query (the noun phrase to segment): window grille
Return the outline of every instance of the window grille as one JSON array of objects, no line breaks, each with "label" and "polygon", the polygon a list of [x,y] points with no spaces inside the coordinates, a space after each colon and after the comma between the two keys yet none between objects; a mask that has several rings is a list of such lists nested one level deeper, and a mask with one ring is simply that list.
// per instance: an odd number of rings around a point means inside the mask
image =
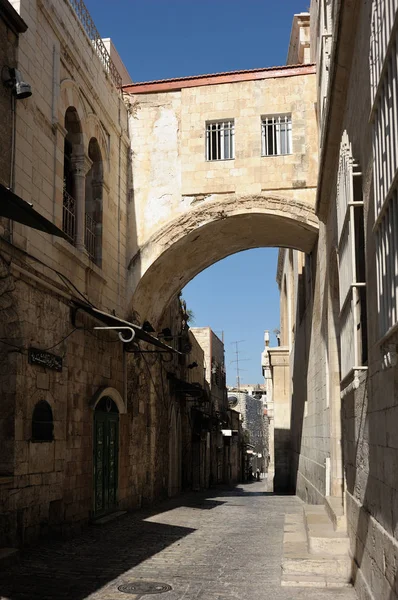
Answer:
[{"label": "window grille", "polygon": [[209,122],[206,126],[206,159],[209,161],[234,159],[234,152],[235,148],[234,137],[234,120],[229,120],[227,121]]},{"label": "window grille", "polygon": [[398,188],[396,188],[391,196],[380,220],[376,231],[376,254],[377,276],[378,298],[378,308],[380,328],[380,335],[383,335],[398,322]]},{"label": "window grille", "polygon": [[63,221],[62,228],[71,243],[74,244],[75,240],[76,214],[76,205],[75,200],[65,189],[63,192]]},{"label": "window grille", "polygon": [[397,145],[398,135],[398,114],[397,89],[398,81],[397,77],[398,63],[397,49],[398,45],[398,31],[397,34],[397,41],[392,44],[391,52],[386,61],[386,68],[380,90],[376,107],[373,126],[373,141],[375,161],[375,197],[376,219],[383,208],[383,204],[389,194],[390,189],[395,177],[398,165],[398,149]]},{"label": "window grille", "polygon": [[398,150],[398,30],[395,25],[398,8],[398,0],[373,0],[370,57],[371,82],[373,105],[373,161],[375,208],[375,227],[377,282],[377,294],[380,338],[398,323]]},{"label": "window grille", "polygon": [[292,127],[291,116],[283,115],[284,116],[264,117],[262,119],[262,156],[267,156],[286,155],[292,153]]},{"label": "window grille", "polygon": [[88,253],[91,259],[91,260],[95,261],[96,256],[96,223],[92,217],[86,213],[85,216],[85,246]]},{"label": "window grille", "polygon": [[53,441],[53,416],[51,408],[47,401],[42,400],[35,405],[32,417],[32,441]]},{"label": "window grille", "polygon": [[392,37],[395,37],[396,44],[398,33],[393,31],[396,14],[398,7],[398,0],[373,0],[372,11],[370,50],[370,68],[371,80],[372,100],[374,101],[376,97],[379,85],[383,83],[381,76],[386,59],[388,57],[396,56],[396,54],[389,46]]},{"label": "window grille", "polygon": [[337,214],[338,236],[339,273],[340,319],[341,369],[341,376],[343,380],[353,369],[360,369],[367,360],[366,296],[363,207],[361,174],[357,165],[353,162],[351,144],[345,131],[340,146],[340,155],[337,188]]}]

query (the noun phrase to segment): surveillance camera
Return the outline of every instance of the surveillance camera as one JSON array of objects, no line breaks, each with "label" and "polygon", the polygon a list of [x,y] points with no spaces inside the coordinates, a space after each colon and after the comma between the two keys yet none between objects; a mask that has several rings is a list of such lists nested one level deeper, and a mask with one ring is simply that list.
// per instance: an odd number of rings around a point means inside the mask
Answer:
[{"label": "surveillance camera", "polygon": [[2,78],[5,85],[11,88],[13,93],[17,99],[24,99],[30,97],[32,93],[31,85],[24,81],[23,81],[21,73],[17,69],[9,67],[4,67],[2,73]]},{"label": "surveillance camera", "polygon": [[26,82],[22,80],[22,77],[20,73],[17,69],[14,69],[15,83],[14,89],[14,93],[17,99],[23,99],[31,96],[32,92],[31,85]]}]

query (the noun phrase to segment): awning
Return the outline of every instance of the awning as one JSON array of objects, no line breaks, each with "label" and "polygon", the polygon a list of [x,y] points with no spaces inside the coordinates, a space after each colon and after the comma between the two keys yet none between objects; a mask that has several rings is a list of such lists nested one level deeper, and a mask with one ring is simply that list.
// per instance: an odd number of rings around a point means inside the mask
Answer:
[{"label": "awning", "polygon": [[59,228],[33,208],[32,204],[27,202],[0,183],[0,216],[8,218],[27,226],[68,240],[67,235]]},{"label": "awning", "polygon": [[175,391],[195,398],[199,398],[203,400],[207,399],[204,394],[204,390],[200,384],[196,384],[187,382],[183,380],[178,379],[173,373],[168,373],[167,377],[171,381]]},{"label": "awning", "polygon": [[73,302],[77,310],[82,310],[99,321],[110,327],[128,327],[134,330],[135,334],[135,339],[150,344],[163,350],[179,354],[181,353],[145,331],[139,326],[124,320],[114,315],[99,310],[88,304],[74,300]]}]

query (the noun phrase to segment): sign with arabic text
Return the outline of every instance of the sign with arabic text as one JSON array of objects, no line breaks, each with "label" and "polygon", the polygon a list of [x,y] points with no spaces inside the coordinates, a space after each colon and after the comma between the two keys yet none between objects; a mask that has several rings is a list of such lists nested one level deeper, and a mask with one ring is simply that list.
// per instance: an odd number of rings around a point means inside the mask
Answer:
[{"label": "sign with arabic text", "polygon": [[30,347],[28,350],[28,359],[30,364],[39,365],[49,369],[54,370],[60,372],[62,371],[62,357],[58,356],[36,348]]}]

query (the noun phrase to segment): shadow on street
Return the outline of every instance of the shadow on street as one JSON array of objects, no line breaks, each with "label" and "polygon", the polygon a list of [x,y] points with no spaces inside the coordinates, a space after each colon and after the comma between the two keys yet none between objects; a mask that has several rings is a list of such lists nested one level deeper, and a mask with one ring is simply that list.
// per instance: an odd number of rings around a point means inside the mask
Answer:
[{"label": "shadow on street", "polygon": [[[228,497],[247,496],[269,496],[273,493],[257,491],[260,484],[253,483],[253,491],[247,491],[240,487],[232,488],[219,487],[203,492],[191,492],[165,502],[151,509],[132,512],[118,519],[101,526],[88,526],[82,534],[67,540],[47,540],[20,553],[19,562],[6,569],[2,568],[0,574],[0,598],[10,600],[83,600],[134,567],[195,531],[192,527],[171,525],[147,520],[178,508],[185,507],[200,510],[211,510],[228,503]],[[225,501],[216,500],[221,494]]]}]

